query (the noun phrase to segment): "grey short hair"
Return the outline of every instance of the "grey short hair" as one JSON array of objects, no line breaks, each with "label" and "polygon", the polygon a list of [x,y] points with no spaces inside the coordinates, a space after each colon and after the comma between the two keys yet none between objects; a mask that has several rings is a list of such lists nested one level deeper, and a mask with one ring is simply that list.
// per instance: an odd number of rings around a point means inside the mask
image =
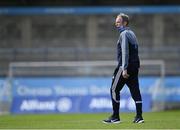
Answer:
[{"label": "grey short hair", "polygon": [[123,22],[127,22],[127,26],[129,23],[129,16],[127,14],[121,13],[117,15],[120,16],[121,16],[123,21]]}]

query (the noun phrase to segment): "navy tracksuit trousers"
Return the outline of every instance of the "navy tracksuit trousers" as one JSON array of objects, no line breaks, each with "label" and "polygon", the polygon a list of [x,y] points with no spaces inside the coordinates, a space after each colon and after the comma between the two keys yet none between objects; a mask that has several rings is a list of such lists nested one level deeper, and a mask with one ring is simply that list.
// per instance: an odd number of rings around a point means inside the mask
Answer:
[{"label": "navy tracksuit trousers", "polygon": [[122,73],[122,69],[118,66],[115,70],[113,75],[111,89],[110,88],[112,102],[113,108],[113,115],[115,116],[119,116],[119,112],[120,98],[120,92],[124,85],[126,84],[128,87],[130,91],[132,97],[135,102],[136,106],[136,114],[140,116],[142,115],[142,100],[139,88],[139,84],[138,77],[139,68],[130,68],[128,67],[127,71],[129,75],[130,75],[128,79],[123,78]]}]

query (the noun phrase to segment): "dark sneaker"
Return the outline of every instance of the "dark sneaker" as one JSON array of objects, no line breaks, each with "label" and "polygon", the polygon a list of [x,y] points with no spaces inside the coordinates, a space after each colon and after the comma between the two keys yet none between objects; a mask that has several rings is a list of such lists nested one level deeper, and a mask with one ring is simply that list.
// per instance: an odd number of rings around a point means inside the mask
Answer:
[{"label": "dark sneaker", "polygon": [[144,123],[144,118],[143,120],[142,116],[136,116],[133,122],[134,123]]},{"label": "dark sneaker", "polygon": [[120,123],[120,121],[119,117],[114,117],[112,116],[107,119],[103,120],[103,123],[110,124],[115,123],[113,124]]}]

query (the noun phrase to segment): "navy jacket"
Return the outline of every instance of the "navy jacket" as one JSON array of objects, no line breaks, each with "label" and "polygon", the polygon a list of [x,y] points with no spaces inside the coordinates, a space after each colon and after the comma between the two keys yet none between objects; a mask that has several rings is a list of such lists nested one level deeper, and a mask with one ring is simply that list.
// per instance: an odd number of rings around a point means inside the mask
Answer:
[{"label": "navy jacket", "polygon": [[120,29],[119,28],[120,34],[117,44],[117,52],[118,66],[119,66],[124,70],[131,68],[139,68],[140,66],[140,62],[138,54],[138,42],[136,36],[132,30],[131,31],[129,27],[125,27]]}]

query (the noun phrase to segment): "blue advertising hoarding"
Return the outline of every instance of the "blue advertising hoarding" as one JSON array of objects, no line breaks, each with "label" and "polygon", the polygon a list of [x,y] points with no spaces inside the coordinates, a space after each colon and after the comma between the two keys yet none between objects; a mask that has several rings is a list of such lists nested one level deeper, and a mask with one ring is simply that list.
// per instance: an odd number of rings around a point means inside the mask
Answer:
[{"label": "blue advertising hoarding", "polygon": [[[66,113],[83,112],[111,112],[111,103],[109,91],[111,82],[111,77],[76,77],[64,77],[58,78],[51,77],[47,78],[16,78],[13,80],[12,93],[12,97],[11,97],[9,88],[7,82],[5,78],[0,78],[0,102],[9,102],[10,98],[12,98],[11,112],[14,113],[61,113],[68,112]],[[167,77],[165,78],[163,86],[158,86],[160,79],[157,77],[149,77],[140,77],[140,87],[143,98],[143,111],[151,111],[151,103],[158,101],[166,103],[171,102],[180,103],[180,77]],[[135,110],[133,102],[128,89],[126,86],[122,89],[121,96],[121,111],[133,111]]]},{"label": "blue advertising hoarding", "polygon": [[[81,113],[102,112],[111,112],[112,108],[110,94],[110,90],[111,78],[107,77],[93,77],[82,78],[84,77],[77,78],[72,78],[18,78],[14,80],[13,85],[13,98],[11,110],[12,113],[20,113],[18,114],[27,113]],[[121,99],[120,107],[122,112],[130,112],[135,111],[135,106],[134,102],[131,97],[129,92],[124,88],[122,92]],[[143,111],[151,111],[151,95],[147,93],[142,95],[143,101]]]},{"label": "blue advertising hoarding", "polygon": [[99,6],[90,6],[88,7],[1,7],[0,10],[0,15],[50,15],[55,14],[59,15],[64,14],[75,14],[79,15],[90,14],[117,14],[121,12],[127,13],[144,14],[163,13],[165,14],[170,13],[180,13],[180,6]]}]

